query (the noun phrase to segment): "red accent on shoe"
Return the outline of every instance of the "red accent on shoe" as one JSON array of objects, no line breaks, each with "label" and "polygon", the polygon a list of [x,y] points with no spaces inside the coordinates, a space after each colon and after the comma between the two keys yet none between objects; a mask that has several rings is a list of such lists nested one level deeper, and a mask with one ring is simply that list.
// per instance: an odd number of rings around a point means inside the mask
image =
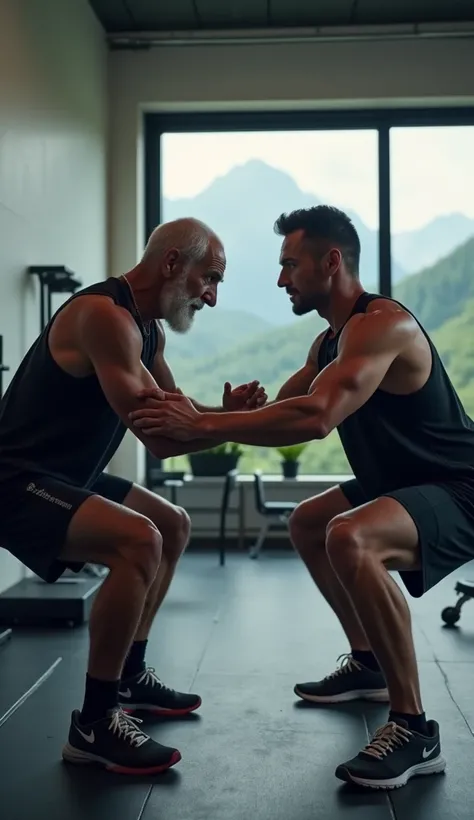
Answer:
[{"label": "red accent on shoe", "polygon": [[122,707],[124,712],[131,715],[141,711],[144,711],[155,716],[168,717],[179,717],[184,716],[198,709],[202,704],[202,700],[200,697],[196,702],[196,703],[189,707],[180,709],[161,709],[158,707],[136,708]]},{"label": "red accent on shoe", "polygon": [[159,774],[167,770],[177,763],[181,760],[181,754],[177,749],[173,754],[168,762],[159,766],[150,767],[141,769],[135,768],[130,768],[118,765],[107,765],[106,769],[115,773],[130,775],[136,775],[140,776],[145,775]]}]

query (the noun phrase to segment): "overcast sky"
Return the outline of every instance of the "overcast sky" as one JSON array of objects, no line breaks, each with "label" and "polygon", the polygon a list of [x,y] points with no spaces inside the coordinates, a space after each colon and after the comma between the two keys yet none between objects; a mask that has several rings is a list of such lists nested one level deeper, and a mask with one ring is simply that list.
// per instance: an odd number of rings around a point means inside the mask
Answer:
[{"label": "overcast sky", "polygon": [[[204,189],[217,177],[225,174],[234,166],[252,159],[260,159],[292,176],[301,189],[328,203],[355,210],[369,227],[378,228],[377,137],[376,131],[336,131],[332,132],[269,132],[196,134],[165,134],[162,141],[163,161],[163,193],[166,198],[192,197]],[[474,127],[392,128],[391,145],[392,226],[395,232],[419,228],[439,215],[460,212],[474,219]]]}]

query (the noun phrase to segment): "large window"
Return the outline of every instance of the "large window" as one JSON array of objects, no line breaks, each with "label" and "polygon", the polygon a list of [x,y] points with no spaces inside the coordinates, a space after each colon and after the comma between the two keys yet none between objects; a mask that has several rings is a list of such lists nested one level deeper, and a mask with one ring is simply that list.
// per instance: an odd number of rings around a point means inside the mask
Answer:
[{"label": "large window", "polygon": [[474,200],[472,193],[474,182],[474,126],[468,127],[428,127],[392,128],[390,138],[391,160],[391,187],[392,275],[394,296],[413,311],[433,338],[445,366],[469,414],[474,418]]},{"label": "large window", "polygon": [[[304,363],[311,342],[326,324],[316,314],[295,318],[285,293],[277,287],[280,238],[273,233],[273,223],[282,212],[321,203],[337,205],[352,217],[362,243],[361,277],[364,288],[394,295],[415,312],[433,334],[448,369],[470,413],[474,416],[474,353],[469,342],[468,324],[474,320],[474,276],[469,276],[474,255],[474,202],[470,200],[474,166],[469,144],[474,135],[474,113],[462,111],[397,112],[279,115],[151,115],[147,116],[147,235],[155,224],[181,216],[194,216],[206,221],[223,239],[229,264],[216,308],[197,316],[192,330],[186,335],[167,334],[167,357],[178,383],[184,392],[209,405],[220,404],[224,381],[238,384],[258,377],[273,399],[284,381]],[[301,460],[301,472],[316,474],[338,474],[351,472],[335,431],[325,441],[309,444]],[[251,472],[256,466],[268,472],[280,472],[280,456],[275,449],[247,447],[238,468]]]}]

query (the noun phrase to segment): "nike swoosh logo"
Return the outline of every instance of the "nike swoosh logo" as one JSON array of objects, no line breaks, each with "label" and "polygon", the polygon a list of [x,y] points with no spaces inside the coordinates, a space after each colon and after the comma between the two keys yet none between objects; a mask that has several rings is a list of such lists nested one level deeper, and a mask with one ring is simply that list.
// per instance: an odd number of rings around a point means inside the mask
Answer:
[{"label": "nike swoosh logo", "polygon": [[132,693],[131,694],[131,690],[128,688],[127,690],[123,691],[119,691],[119,695],[126,698],[130,698]]},{"label": "nike swoosh logo", "polygon": [[423,760],[428,758],[433,754],[437,747],[437,745],[436,745],[430,749],[429,750],[425,747],[422,753]]},{"label": "nike swoosh logo", "polygon": [[76,726],[77,730],[83,738],[85,740],[89,743],[91,744],[95,742],[95,738],[94,731],[92,730],[87,734],[82,731],[79,727]]}]

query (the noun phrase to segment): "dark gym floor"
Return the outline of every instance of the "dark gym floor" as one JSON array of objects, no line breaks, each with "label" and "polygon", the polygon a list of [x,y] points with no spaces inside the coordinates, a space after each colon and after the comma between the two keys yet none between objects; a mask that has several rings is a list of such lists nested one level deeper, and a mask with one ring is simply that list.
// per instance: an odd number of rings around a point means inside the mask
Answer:
[{"label": "dark gym floor", "polygon": [[441,625],[440,610],[456,601],[452,577],[421,601],[411,601],[426,713],[440,722],[443,752],[449,765],[444,775],[414,779],[405,788],[389,793],[356,791],[334,779],[335,766],[359,751],[369,733],[386,720],[386,707],[372,704],[322,708],[297,703],[293,691],[294,682],[317,678],[334,670],[337,656],[348,650],[338,624],[294,553],[264,553],[256,563],[243,555],[231,554],[225,568],[219,568],[215,554],[185,554],[151,637],[148,660],[167,684],[203,695],[201,711],[180,721],[154,723],[150,731],[160,741],[178,746],[183,759],[173,770],[151,781],[121,777],[98,770],[71,767],[61,762],[60,751],[67,733],[71,709],[81,706],[87,650],[87,629],[50,632],[15,630],[13,639],[0,649],[0,712],[1,716],[56,663],[51,673],[0,726],[0,814],[3,820],[107,820],[303,820],[351,818],[355,820],[380,820],[403,816],[413,820],[473,820],[472,785],[474,774],[474,708],[473,685],[474,657],[474,602],[465,604],[458,630],[448,630]]}]

